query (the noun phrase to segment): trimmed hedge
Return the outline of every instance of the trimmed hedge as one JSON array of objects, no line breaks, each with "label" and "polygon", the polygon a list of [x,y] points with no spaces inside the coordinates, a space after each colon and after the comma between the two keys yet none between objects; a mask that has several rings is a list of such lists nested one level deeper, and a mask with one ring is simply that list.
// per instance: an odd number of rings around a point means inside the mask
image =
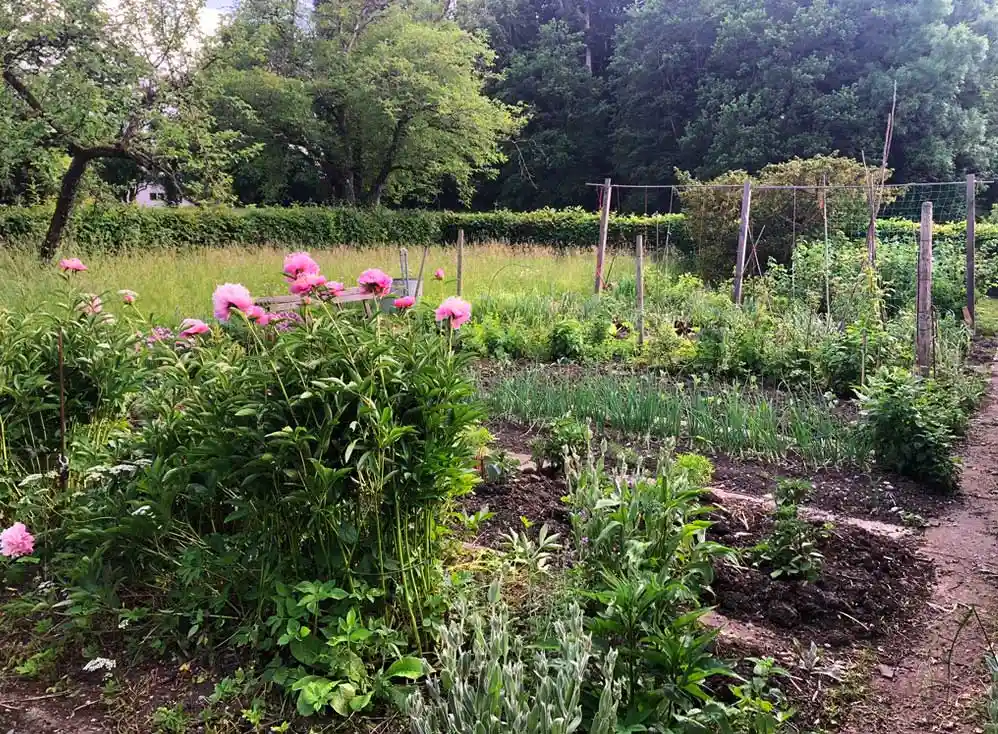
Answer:
[{"label": "trimmed hedge", "polygon": [[[124,205],[101,206],[85,205],[75,209],[66,241],[79,250],[119,251],[129,249],[167,247],[173,248],[272,245],[319,248],[339,245],[370,246],[382,244],[416,245],[454,243],[459,228],[463,228],[469,242],[503,241],[515,244],[540,244],[558,247],[591,247],[598,241],[599,215],[579,209],[545,209],[522,213],[499,211],[476,213],[378,209],[370,210],[340,207],[262,208],[147,208]],[[51,208],[0,207],[0,247],[35,247],[42,241],[51,213]],[[682,215],[631,216],[612,217],[609,233],[610,244],[630,243],[639,232],[653,241],[657,226],[663,243],[667,231],[671,231],[670,240],[685,250],[685,232]]]},{"label": "trimmed hedge", "polygon": [[[565,248],[592,247],[598,239],[599,214],[580,209],[544,209],[533,211],[447,212],[334,207],[264,208],[147,208],[125,205],[84,205],[75,209],[66,241],[80,251],[116,251],[132,249],[277,245],[284,247],[309,247],[442,244],[455,242],[458,229],[463,228],[469,242],[501,241],[516,244],[538,244]],[[610,219],[609,240],[612,245],[630,244],[637,234],[645,234],[647,249],[664,246],[667,234],[671,245],[688,254],[693,248],[682,214],[661,215],[615,215]],[[0,247],[37,247],[42,240],[52,211],[50,207],[0,207]],[[880,237],[917,240],[918,223],[905,220],[882,220],[878,225]],[[998,223],[980,222],[976,230],[979,251],[989,254],[998,253]],[[965,223],[936,224],[934,234],[935,239],[964,241]]]}]

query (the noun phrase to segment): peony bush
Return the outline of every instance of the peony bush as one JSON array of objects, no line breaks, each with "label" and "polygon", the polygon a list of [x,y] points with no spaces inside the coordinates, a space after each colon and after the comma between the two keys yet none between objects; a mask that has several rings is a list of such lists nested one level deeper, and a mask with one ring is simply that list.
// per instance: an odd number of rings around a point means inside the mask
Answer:
[{"label": "peony bush", "polygon": [[[28,583],[25,569],[37,569],[59,592],[68,633],[96,636],[122,629],[131,644],[164,649],[228,643],[270,659],[269,676],[294,694],[302,714],[333,710],[345,715],[373,704],[393,680],[419,678],[422,664],[405,652],[421,650],[441,608],[443,521],[451,502],[476,482],[473,430],[481,418],[465,356],[454,349],[451,334],[470,318],[471,304],[452,297],[435,309],[436,320],[400,317],[420,307],[411,296],[396,299],[398,316],[366,316],[360,308],[337,307],[325,301],[343,286],[322,276],[315,261],[302,251],[287,256],[282,269],[290,291],[303,295],[301,312],[266,313],[241,283],[221,283],[210,296],[216,324],[188,317],[175,325],[148,324],[134,307],[116,320],[102,310],[99,296],[73,290],[87,266],[77,260],[60,262],[68,283],[65,304],[47,314],[0,314],[0,528],[0,571],[14,583]],[[373,268],[362,273],[357,282],[379,298],[391,292],[391,277]],[[332,631],[345,619],[359,620],[366,631],[342,651]],[[123,289],[118,295],[132,306],[138,295]]]}]

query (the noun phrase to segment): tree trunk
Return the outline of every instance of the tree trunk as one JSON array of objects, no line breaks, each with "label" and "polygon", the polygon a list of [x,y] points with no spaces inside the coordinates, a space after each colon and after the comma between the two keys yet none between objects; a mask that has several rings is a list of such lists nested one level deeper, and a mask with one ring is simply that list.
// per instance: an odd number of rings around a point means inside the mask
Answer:
[{"label": "tree trunk", "polygon": [[41,260],[50,261],[54,257],[60,243],[63,233],[71,215],[79,185],[90,161],[90,155],[76,154],[71,159],[70,165],[62,179],[61,186],[54,213],[40,251]]}]

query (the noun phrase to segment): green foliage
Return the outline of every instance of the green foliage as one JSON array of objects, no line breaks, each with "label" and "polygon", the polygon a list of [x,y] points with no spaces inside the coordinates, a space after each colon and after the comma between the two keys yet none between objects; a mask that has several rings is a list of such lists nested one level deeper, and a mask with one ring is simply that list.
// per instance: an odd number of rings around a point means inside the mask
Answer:
[{"label": "green foliage", "polygon": [[619,655],[617,670],[625,692],[621,703],[623,725],[668,731],[682,721],[698,731],[774,732],[791,715],[782,709],[783,695],[767,683],[769,676],[780,672],[770,664],[760,663],[752,680],[728,687],[734,704],[723,703],[717,693],[724,681],[739,680],[729,665],[715,656],[716,630],[705,629],[700,620],[707,611],[701,601],[713,578],[713,564],[720,559],[733,559],[732,550],[706,539],[708,507],[702,506],[703,483],[709,479],[711,466],[703,457],[665,456],[655,479],[612,480],[590,462],[570,477],[570,504],[579,557],[580,591],[592,599],[596,613],[591,625],[594,638],[603,649],[615,649]]},{"label": "green foliage", "polygon": [[[591,247],[598,237],[599,214],[578,209],[545,209],[527,212],[498,211],[486,212],[442,212],[423,210],[362,209],[349,207],[176,208],[94,205],[78,207],[66,236],[75,248],[85,251],[116,251],[166,247],[181,248],[269,245],[316,248],[341,245],[370,246],[381,244],[450,244],[456,241],[458,229],[464,229],[469,242],[505,241],[514,244],[535,244],[566,248]],[[53,211],[47,207],[0,207],[0,246],[15,247],[37,246]],[[630,244],[637,233],[672,222],[675,241],[682,241],[682,215],[633,216],[623,215],[611,218],[610,237],[614,245]]]},{"label": "green foliage", "polygon": [[809,582],[816,582],[820,577],[824,557],[816,548],[821,532],[813,525],[799,516],[799,506],[811,490],[813,486],[805,480],[777,479],[774,495],[776,506],[772,531],[769,537],[757,545],[752,551],[756,565],[768,569],[772,578],[804,579]]},{"label": "green foliage", "polygon": [[[730,0],[654,0],[629,13],[616,34],[610,86],[614,89],[617,109],[613,125],[619,177],[638,182],[663,182],[663,173],[678,167],[708,179],[730,170],[758,171],[770,163],[836,152],[858,160],[864,151],[872,166],[877,166],[895,82],[898,98],[891,163],[899,180],[944,180],[960,170],[991,170],[995,128],[981,122],[995,115],[987,103],[998,76],[998,62],[987,5],[958,6],[945,1],[850,0],[842,3],[801,2],[791,5],[771,0],[746,4]],[[752,74],[743,67],[746,58],[754,59]],[[720,272],[731,272],[729,260]]]},{"label": "green foliage", "polygon": [[[553,622],[557,646],[549,652],[529,652],[512,632],[508,608],[497,600],[498,589],[490,590],[492,602],[483,615],[460,605],[450,624],[441,630],[439,652],[440,675],[431,679],[424,694],[416,693],[409,700],[410,731],[414,734],[465,734],[472,731],[484,734],[506,734],[511,731],[538,734],[585,732],[592,734],[611,734],[616,731],[620,690],[614,679],[615,652],[606,653],[599,668],[602,682],[594,682],[590,664],[593,654],[592,638],[585,632],[583,614],[577,606],[569,610],[567,617]],[[582,705],[586,686],[599,690],[597,709],[591,717],[584,717]]]},{"label": "green foliage", "polygon": [[[829,399],[794,390],[765,392],[754,386],[708,386],[697,381],[691,386],[662,381],[651,375],[626,376],[591,373],[564,378],[538,369],[512,374],[491,386],[486,397],[495,415],[520,420],[554,419],[570,415],[577,422],[589,419],[594,425],[619,430],[638,436],[674,438],[682,444],[698,450],[777,459],[791,454],[814,466],[834,464],[867,465],[870,454],[870,438],[851,424],[846,416],[838,415]],[[554,457],[554,446],[547,456]]]},{"label": "green foliage", "polygon": [[592,439],[592,429],[587,421],[582,421],[570,414],[565,414],[547,424],[544,436],[535,440],[531,448],[534,460],[539,467],[547,467],[556,472],[565,469],[567,457],[583,457],[587,451]]},{"label": "green foliage", "polygon": [[[427,628],[442,610],[440,559],[451,498],[467,492],[477,480],[474,427],[481,416],[463,357],[454,354],[447,340],[387,317],[364,318],[360,311],[311,309],[303,325],[285,332],[252,325],[239,317],[195,342],[146,344],[135,337],[136,323],[80,314],[72,297],[61,312],[27,317],[4,313],[1,318],[28,328],[4,330],[0,464],[0,520],[25,522],[36,537],[36,553],[2,569],[10,582],[23,583],[27,561],[39,563],[62,592],[39,596],[37,609],[50,609],[60,635],[98,635],[111,630],[145,651],[210,645],[221,641],[269,655],[266,678],[294,693],[300,714],[331,711],[347,717],[390,695],[395,683],[422,676],[422,662],[406,653],[422,649]],[[64,333],[70,471],[65,489],[51,455],[59,446],[55,333]]]},{"label": "green foliage", "polygon": [[338,715],[347,717],[368,707],[376,693],[384,693],[393,678],[419,679],[425,667],[420,659],[403,656],[402,652],[406,647],[406,637],[375,616],[364,618],[363,608],[372,608],[383,592],[357,583],[351,593],[329,582],[301,582],[292,589],[278,582],[273,600],[275,613],[267,620],[271,639],[262,646],[267,649],[273,644],[290,652],[292,664],[276,667],[272,672],[273,681],[297,693],[297,711],[305,716],[321,713],[330,708]]},{"label": "green foliage", "polygon": [[[232,67],[219,70],[220,83],[232,100],[220,99],[220,116],[265,146],[271,177],[270,181],[251,168],[240,176],[247,199],[262,203],[280,203],[292,192],[303,169],[313,168],[321,174],[308,193],[308,200],[375,206],[389,202],[433,200],[447,182],[456,188],[462,201],[471,199],[473,177],[490,175],[505,159],[499,144],[520,128],[517,110],[483,94],[494,55],[482,36],[465,31],[456,24],[439,18],[431,20],[422,6],[383,5],[375,8],[355,0],[338,0],[317,6],[309,24],[299,24],[299,18],[247,4],[238,11],[222,41],[223,52],[232,57]],[[287,25],[294,27],[294,44],[286,43]]]},{"label": "green foliage", "polygon": [[865,426],[870,435],[876,459],[881,466],[945,490],[956,490],[959,478],[959,464],[954,452],[954,442],[959,429],[966,425],[966,403],[954,399],[945,385],[929,378],[920,378],[901,368],[883,368],[871,378],[860,396]]},{"label": "green foliage", "polygon": [[82,440],[89,432],[106,430],[124,417],[128,406],[149,376],[149,366],[138,347],[140,341],[134,332],[118,327],[102,314],[90,315],[81,312],[77,306],[83,302],[69,292],[61,295],[65,302],[52,310],[20,314],[0,312],[0,474],[17,470],[39,473],[55,468],[54,457],[60,446],[60,406],[59,335],[62,334],[62,354],[67,423]]},{"label": "green foliage", "polygon": [[[859,161],[837,156],[819,155],[808,159],[795,158],[783,163],[766,165],[754,176],[743,170],[731,170],[709,181],[698,182],[689,173],[677,172],[679,182],[685,186],[679,191],[685,212],[685,222],[698,243],[696,263],[700,273],[709,278],[726,278],[733,272],[737,242],[737,233],[743,193],[739,186],[750,180],[754,186],[814,186],[788,197],[760,189],[754,198],[752,211],[753,221],[764,225],[757,248],[760,263],[772,259],[784,263],[790,259],[796,238],[820,235],[824,221],[821,206],[821,184],[839,187],[823,195],[828,210],[836,213],[833,227],[852,232],[861,231],[869,213],[866,195],[867,170]],[[874,176],[878,181],[881,173],[878,169]]]},{"label": "green foliage", "polygon": [[583,326],[578,320],[571,319],[557,323],[551,331],[549,348],[552,359],[557,360],[567,360],[571,361],[582,359],[586,352],[586,341]]},{"label": "green foliage", "polygon": [[[224,168],[235,158],[230,148],[238,134],[218,127],[208,107],[208,85],[202,71],[209,62],[199,24],[200,0],[156,4],[124,0],[111,9],[87,2],[49,2],[40,4],[17,0],[0,9],[0,62],[4,71],[0,94],[8,98],[0,108],[9,111],[32,147],[70,157],[61,176],[59,203],[41,254],[51,259],[87,169],[93,163],[102,162],[111,172],[116,164],[124,171],[130,187],[142,180],[162,181],[178,202],[183,194],[199,201],[224,201],[230,197],[230,179]],[[243,152],[249,156],[255,150],[251,144]],[[32,155],[44,160],[44,152]]]},{"label": "green foliage", "polygon": [[550,533],[547,524],[543,524],[539,530],[537,540],[533,540],[523,531],[508,530],[507,535],[508,555],[511,562],[514,566],[524,566],[532,573],[546,573],[549,569],[549,561],[552,555],[563,547],[559,541],[560,537],[559,533]]}]

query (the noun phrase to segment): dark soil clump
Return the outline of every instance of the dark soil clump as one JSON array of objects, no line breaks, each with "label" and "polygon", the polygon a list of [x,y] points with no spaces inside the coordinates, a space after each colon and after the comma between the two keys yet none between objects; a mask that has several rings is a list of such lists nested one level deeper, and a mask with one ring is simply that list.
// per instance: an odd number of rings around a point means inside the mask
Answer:
[{"label": "dark soil clump", "polygon": [[[838,526],[829,530],[817,547],[825,558],[821,576],[816,582],[773,579],[766,569],[740,568],[723,563],[717,565],[714,588],[718,610],[732,618],[761,623],[793,631],[797,638],[840,647],[858,640],[880,637],[895,632],[911,620],[928,597],[934,574],[934,564],[916,554],[913,542],[890,538],[847,526]],[[770,532],[771,520],[756,508],[740,507],[734,510],[716,512],[708,537],[726,545],[743,549],[752,547]]]},{"label": "dark soil clump", "polygon": [[759,496],[770,494],[775,489],[777,477],[802,478],[811,482],[815,488],[807,500],[807,505],[838,514],[904,524],[902,512],[918,514],[926,518],[938,517],[963,501],[959,496],[935,493],[907,478],[875,472],[834,468],[808,469],[792,461],[772,463],[731,459],[725,456],[711,456],[716,469],[712,485],[726,490]]},{"label": "dark soil clump", "polygon": [[562,499],[567,493],[567,487],[563,478],[552,477],[540,472],[529,470],[513,473],[507,482],[500,484],[483,484],[478,486],[473,493],[461,498],[460,504],[463,511],[471,515],[487,505],[494,516],[482,524],[474,543],[496,549],[503,546],[509,530],[520,532],[526,528],[521,518],[525,518],[532,524],[528,534],[533,538],[541,526],[547,524],[550,533],[560,533],[564,541],[571,530],[568,509]]}]

